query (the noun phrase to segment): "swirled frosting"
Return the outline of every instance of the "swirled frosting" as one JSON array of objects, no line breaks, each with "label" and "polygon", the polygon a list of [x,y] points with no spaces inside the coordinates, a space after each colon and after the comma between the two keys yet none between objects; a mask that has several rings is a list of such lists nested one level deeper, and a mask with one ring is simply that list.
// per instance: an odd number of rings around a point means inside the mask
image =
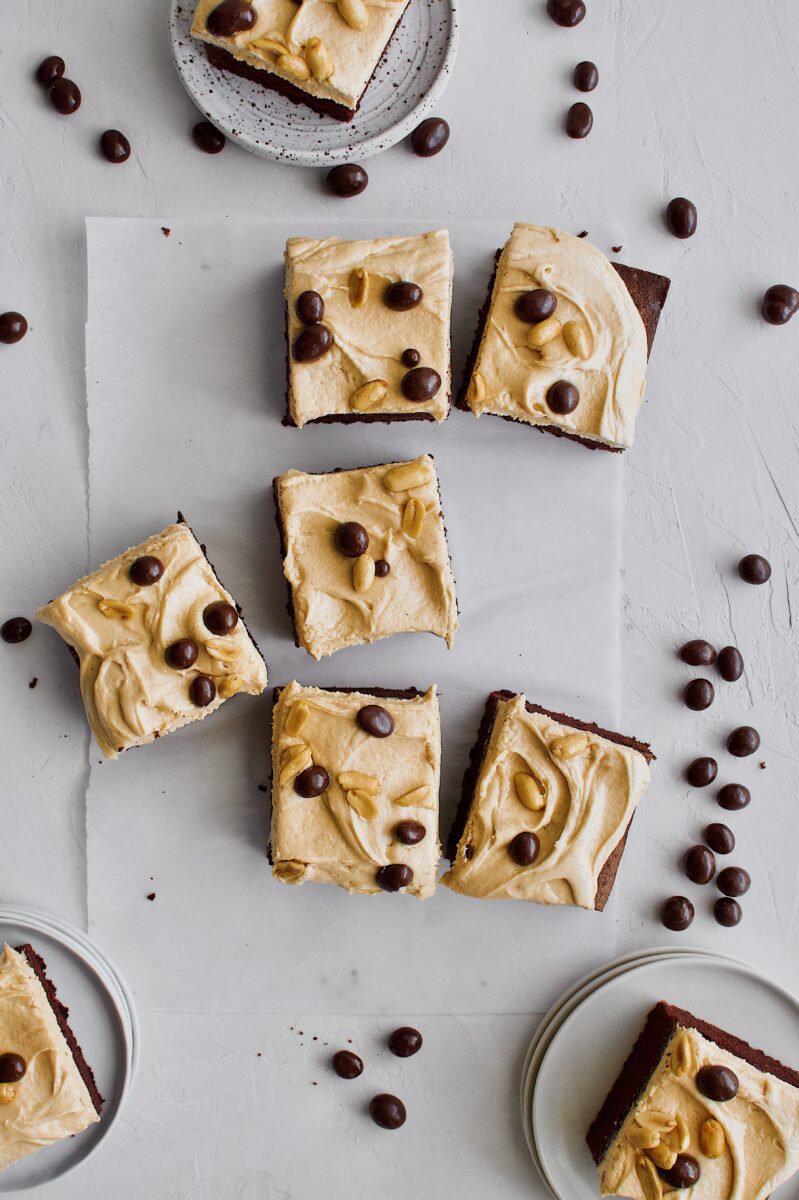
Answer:
[{"label": "swirled frosting", "polygon": [[[296,298],[307,289],[321,294],[325,305],[323,322],[333,335],[334,344],[329,352],[315,362],[290,362],[290,413],[296,426],[326,415],[353,413],[349,401],[358,388],[376,379],[389,384],[384,400],[368,410],[372,413],[428,413],[439,423],[448,416],[450,389],[450,318],[453,266],[448,234],[441,230],[415,236],[349,241],[333,237],[320,240],[297,238],[288,240],[285,259],[289,343],[293,343],[303,327],[295,312]],[[401,363],[402,352],[409,347],[420,351],[420,365],[437,370],[442,382],[438,393],[428,402],[410,402],[399,389],[408,368]],[[392,310],[382,300],[388,285],[401,281],[416,283],[423,289],[422,303],[407,311]],[[350,278],[356,269],[367,272],[366,300],[355,307],[350,296]]]},{"label": "swirled frosting", "polygon": [[[449,560],[434,463],[429,455],[413,460],[420,483],[398,491],[387,487],[397,463],[316,475],[291,469],[275,481],[285,544],[284,573],[291,586],[297,635],[301,645],[317,660],[347,646],[370,642],[402,632],[431,632],[445,639],[450,647],[458,624],[454,582]],[[357,591],[354,585],[354,565],[357,561],[338,552],[333,537],[338,526],[351,520],[364,526],[369,536],[369,557],[390,563],[390,573],[374,579],[367,591]],[[417,537],[403,530],[403,515],[411,499],[423,505],[424,517]]]},{"label": "swirled frosting", "polygon": [[[696,1029],[676,1030],[635,1109],[628,1116],[600,1165],[600,1194],[645,1199],[635,1168],[636,1157],[643,1153],[632,1145],[630,1137],[639,1126],[637,1118],[650,1111],[682,1115],[690,1140],[685,1152],[696,1159],[702,1171],[699,1179],[690,1190],[691,1200],[765,1200],[777,1187],[799,1170],[799,1089],[760,1070],[701,1035]],[[696,1070],[709,1065],[729,1067],[739,1079],[739,1091],[733,1099],[715,1103],[700,1092],[696,1083]],[[724,1148],[719,1157],[711,1158],[702,1153],[701,1128],[708,1118],[717,1121],[724,1131]],[[680,1036],[687,1036],[693,1049],[693,1068],[680,1074],[675,1067],[675,1043]]]},{"label": "swirled frosting", "polygon": [[[411,867],[413,880],[405,890],[423,900],[434,893],[439,855],[438,814],[441,746],[438,696],[435,687],[415,698],[375,697],[365,693],[339,693],[292,683],[282,689],[273,716],[273,775],[271,849],[276,877],[297,884],[309,881],[333,883],[351,892],[375,893],[381,890],[375,879],[380,866],[397,863]],[[296,792],[292,779],[281,785],[280,776],[287,752],[298,745],[309,747],[314,765],[324,767],[331,780],[323,795],[306,799]],[[350,803],[338,777],[351,771],[374,778],[379,784],[374,815],[364,817]],[[362,706],[378,704],[394,719],[394,732],[386,738],[366,734],[355,719]],[[409,819],[425,825],[425,837],[415,845],[404,845],[393,836],[398,823]],[[285,723],[298,700],[304,702],[310,710],[298,734],[290,734]],[[414,803],[397,803],[414,795]]]},{"label": "swirled frosting", "polygon": [[[532,424],[557,427],[578,436],[622,449],[633,444],[637,414],[643,399],[648,343],[642,319],[624,283],[607,258],[586,240],[552,228],[517,223],[500,257],[488,316],[468,392],[468,405],[478,417],[487,412]],[[538,350],[528,346],[527,335],[533,327],[519,318],[514,307],[519,295],[541,287],[555,293],[558,301],[554,316],[562,325],[576,321],[585,342],[585,356],[572,353],[561,334]],[[561,415],[550,410],[546,399],[549,386],[562,379],[578,388],[580,402],[571,414]]]},{"label": "swirled frosting", "polygon": [[[37,618],[54,628],[79,657],[81,690],[89,723],[102,752],[111,759],[123,750],[142,745],[215,711],[227,698],[241,691],[257,696],[266,688],[266,667],[241,619],[230,634],[215,637],[204,624],[203,611],[214,601],[234,602],[217,578],[202,549],[187,525],[179,522],[98,568],[37,612]],[[170,645],[183,637],[194,639],[200,651],[193,667],[180,671],[169,665],[164,654]],[[130,566],[136,558],[148,555],[162,560],[164,573],[155,584],[140,587],[130,578]],[[216,695],[206,707],[197,707],[190,695],[191,681],[201,674],[213,679]]]},{"label": "swirled frosting", "polygon": [[[523,694],[500,701],[474,791],[471,807],[453,864],[441,882],[456,891],[478,898],[517,899],[594,908],[600,871],[623,837],[650,780],[648,762],[641,752],[593,734],[581,734],[569,751],[582,747],[572,757],[561,757],[562,742],[576,731],[544,714],[528,711]],[[530,831],[539,839],[540,852],[531,866],[518,866],[508,848],[517,833]],[[542,800],[534,812],[522,802],[515,782],[519,774],[532,777]]]},{"label": "swirled frosting", "polygon": [[[354,110],[410,0],[363,0],[367,18],[365,29],[355,29],[343,18],[335,0],[250,0],[258,18],[250,29],[228,38],[214,36],[207,28],[207,17],[220,0],[201,0],[195,11],[192,29],[193,36],[227,50],[237,59],[265,72],[271,72],[316,97],[332,100]],[[287,52],[304,60],[309,39],[319,37],[328,53],[334,71],[328,80],[320,81],[312,76],[305,80],[278,65],[278,56],[267,48],[257,45],[260,39],[276,39],[286,47]]]},{"label": "swirled frosting", "polygon": [[7,1102],[0,1102],[0,1171],[27,1155],[77,1133],[99,1121],[99,1117],[40,982],[23,955],[5,944],[0,960],[0,1053],[14,1053],[22,1056],[28,1066],[23,1078],[14,1086],[16,1094]]}]

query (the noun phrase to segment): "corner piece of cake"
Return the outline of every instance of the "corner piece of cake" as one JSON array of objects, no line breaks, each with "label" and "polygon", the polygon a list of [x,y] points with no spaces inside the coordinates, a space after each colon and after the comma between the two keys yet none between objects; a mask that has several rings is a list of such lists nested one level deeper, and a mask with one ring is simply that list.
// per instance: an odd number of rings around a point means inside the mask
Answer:
[{"label": "corner piece of cake", "polygon": [[643,400],[647,359],[669,287],[668,278],[611,262],[588,241],[553,228],[517,223],[498,260],[488,299],[481,313],[464,389],[457,405],[479,416],[489,413],[578,441],[589,447],[621,452],[633,444],[637,416]]},{"label": "corner piece of cake", "polygon": [[68,1013],[47,976],[45,964],[30,944],[14,949],[6,944],[0,956],[0,1171],[28,1155],[78,1133],[99,1121],[104,1100],[68,1022]]},{"label": "corner piece of cake", "polygon": [[373,76],[411,0],[206,0],[200,0],[195,10],[191,34],[205,43],[208,60],[215,68],[231,72],[277,92],[320,113],[344,121],[352,121]]},{"label": "corner piece of cake", "polygon": [[335,884],[352,893],[403,892],[424,900],[434,893],[440,852],[438,830],[441,745],[438,695],[433,685],[425,694],[412,688],[398,691],[376,688],[358,690],[305,687],[295,681],[275,692],[272,751],[273,769],[270,855],[276,879],[294,886],[309,881]]},{"label": "corner piece of cake", "polygon": [[647,744],[532,704],[522,695],[501,691],[490,694],[464,783],[462,797],[446,851],[452,865],[441,882],[455,891],[477,899],[514,899],[603,910],[613,886],[632,820],[649,782],[649,763],[655,758]]},{"label": "corner piece of cake", "polygon": [[458,625],[454,580],[451,570],[434,461],[428,454],[414,460],[319,474],[291,470],[274,480],[277,515],[296,642],[317,660],[342,648],[372,642],[399,633],[428,632],[444,638],[450,648]]},{"label": "corner piece of cake", "polygon": [[451,389],[450,325],[453,270],[452,254],[446,229],[418,235],[347,241],[332,236],[324,239],[291,238],[285,251],[285,289],[288,345],[288,404],[284,424],[302,426],[310,422],[388,422],[414,420],[443,421],[449,413]]},{"label": "corner piece of cake", "polygon": [[599,1172],[600,1194],[649,1200],[690,1188],[693,1200],[764,1200],[799,1170],[799,1073],[740,1039],[682,1009],[661,1001],[649,1012],[646,1023],[586,1138]]},{"label": "corner piece of cake", "polygon": [[201,545],[183,519],[109,561],[38,611],[37,618],[58,632],[79,662],[81,691],[88,721],[104,756],[112,759],[125,750],[146,744],[216,710],[227,699],[240,692],[258,696],[267,687],[266,665],[240,617],[240,609],[220,582]]}]

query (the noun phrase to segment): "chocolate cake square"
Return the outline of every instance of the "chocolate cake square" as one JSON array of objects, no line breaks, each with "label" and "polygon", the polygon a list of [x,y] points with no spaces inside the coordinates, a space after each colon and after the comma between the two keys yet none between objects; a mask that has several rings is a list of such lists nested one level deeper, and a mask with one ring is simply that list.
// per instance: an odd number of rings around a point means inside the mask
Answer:
[{"label": "chocolate cake square", "polygon": [[183,520],[110,560],[39,610],[37,618],[55,629],[77,657],[80,669],[80,684],[88,722],[105,757],[113,758],[130,747],[144,745],[216,710],[225,700],[240,692],[258,696],[267,684],[265,663],[240,617],[240,610],[218,579],[204,549]]},{"label": "chocolate cake square", "polygon": [[411,0],[220,0],[200,0],[195,11],[191,34],[205,43],[208,57],[213,67],[233,72],[321,113],[346,122],[352,120]]},{"label": "chocolate cake square", "polygon": [[310,422],[383,422],[414,420],[443,421],[449,413],[451,389],[450,319],[454,262],[446,229],[418,235],[364,240],[291,238],[285,252],[285,290],[289,352],[287,413],[283,423],[300,427]]},{"label": "chocolate cake square", "polygon": [[610,894],[624,849],[628,829],[649,782],[649,763],[655,758],[647,744],[528,702],[524,696],[508,691],[491,692],[464,780],[460,806],[449,837],[447,855],[452,865],[441,882],[455,891],[477,898],[526,900],[544,904],[570,905],[602,911]]},{"label": "chocolate cake square", "polygon": [[78,1133],[99,1121],[103,1103],[94,1076],[68,1023],[68,1010],[59,1000],[56,989],[46,974],[46,965],[30,944],[14,949],[5,944],[0,959],[0,1171],[32,1153]]},{"label": "chocolate cake square", "polygon": [[276,508],[296,642],[317,660],[342,648],[375,641],[398,633],[428,632],[444,638],[450,648],[458,625],[454,581],[450,564],[434,460],[427,454],[413,460],[320,474],[291,470],[274,480]]},{"label": "chocolate cake square", "polygon": [[397,691],[379,688],[347,689],[306,687],[295,681],[275,692],[272,749],[273,768],[270,854],[276,879],[294,885],[310,881],[336,884],[350,892],[365,894],[402,891],[424,900],[434,893],[440,852],[438,830],[441,745],[438,696],[434,685],[425,693],[412,689]]},{"label": "chocolate cake square", "polygon": [[485,412],[576,440],[590,448],[621,451],[633,444],[637,416],[643,399],[647,359],[669,287],[668,278],[613,263],[586,240],[558,230],[518,223],[499,257],[489,294],[481,315],[458,406],[480,416]]},{"label": "chocolate cake square", "polygon": [[599,1171],[600,1194],[651,1200],[689,1188],[696,1200],[733,1196],[737,1200],[764,1200],[799,1170],[799,1073],[739,1038],[663,1000],[649,1012],[643,1029],[586,1137]]}]

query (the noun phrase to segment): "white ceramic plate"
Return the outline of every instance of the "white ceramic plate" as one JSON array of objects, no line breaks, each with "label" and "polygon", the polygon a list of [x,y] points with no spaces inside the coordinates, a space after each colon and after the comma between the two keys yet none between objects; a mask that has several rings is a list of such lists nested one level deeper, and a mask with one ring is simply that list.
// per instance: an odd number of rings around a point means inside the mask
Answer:
[{"label": "white ceramic plate", "polygon": [[[570,1013],[594,991],[616,976],[635,969],[648,962],[667,957],[702,955],[716,957],[715,953],[692,947],[682,948],[657,948],[637,952],[615,961],[583,978],[562,996],[539,1025],[527,1054],[521,1080],[521,1103],[524,1134],[532,1159],[547,1189],[551,1191],[539,1157],[534,1134],[532,1115],[532,1103],[539,1066],[552,1040],[560,1026]],[[731,956],[719,954],[718,957],[732,961]]]},{"label": "white ceramic plate", "polygon": [[659,999],[667,999],[732,1032],[790,1064],[799,1062],[799,1001],[746,964],[698,955],[661,958],[626,971],[591,992],[560,1025],[542,1059],[535,1083],[532,1108],[533,1133],[543,1174],[551,1190],[563,1200],[596,1200],[597,1174],[584,1137],[642,1026],[646,1014]]},{"label": "white ceramic plate", "polygon": [[257,155],[298,165],[317,166],[370,157],[401,141],[435,107],[453,69],[458,39],[458,0],[412,0],[364,96],[359,113],[348,123],[315,113],[310,109],[238,76],[213,68],[208,62],[203,44],[190,36],[194,0],[171,0],[169,24],[173,58],[183,85],[201,112],[228,137]]},{"label": "white ceramic plate", "polygon": [[110,1133],[132,1085],[138,1059],[138,1029],[131,997],[113,965],[91,944],[85,934],[54,917],[21,908],[0,907],[0,942],[15,946],[29,942],[46,963],[48,975],[56,987],[59,998],[70,1010],[69,1022],[93,1072],[105,1102],[100,1122],[79,1134],[29,1156],[0,1174],[0,1196],[26,1190],[60,1178],[86,1161]]}]

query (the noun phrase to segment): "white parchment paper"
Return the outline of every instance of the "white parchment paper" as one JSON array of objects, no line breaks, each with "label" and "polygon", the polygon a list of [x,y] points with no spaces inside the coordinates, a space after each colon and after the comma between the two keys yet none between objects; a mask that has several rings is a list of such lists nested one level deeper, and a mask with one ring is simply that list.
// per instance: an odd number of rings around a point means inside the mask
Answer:
[{"label": "white parchment paper", "polygon": [[[267,660],[271,686],[296,678],[305,683],[426,687],[435,680],[441,689],[444,742],[441,819],[445,839],[486,694],[494,688],[514,688],[549,706],[615,726],[619,685],[621,456],[597,452],[486,416],[480,422],[456,411],[441,429],[427,425],[282,428],[285,386],[281,249],[289,235],[375,236],[434,228],[438,223],[163,221],[109,219],[88,220],[87,388],[90,431],[90,550],[93,565],[143,539],[183,511],[236,599]],[[626,859],[605,914],[462,898],[442,889],[424,904],[403,896],[354,897],[328,886],[287,887],[274,882],[265,856],[269,811],[270,698],[237,697],[209,720],[105,764],[93,746],[88,808],[89,909],[91,934],[114,956],[144,1007],[182,1011],[464,1013],[541,1011],[561,988],[590,965],[613,957],[617,943],[616,904],[623,900]],[[410,635],[343,651],[318,665],[292,643],[271,493],[272,477],[290,467],[318,470],[410,457],[426,450],[436,455],[461,613],[454,651],[430,636]],[[458,379],[489,279],[494,252],[510,232],[504,223],[449,223],[455,256],[454,367]]]}]

